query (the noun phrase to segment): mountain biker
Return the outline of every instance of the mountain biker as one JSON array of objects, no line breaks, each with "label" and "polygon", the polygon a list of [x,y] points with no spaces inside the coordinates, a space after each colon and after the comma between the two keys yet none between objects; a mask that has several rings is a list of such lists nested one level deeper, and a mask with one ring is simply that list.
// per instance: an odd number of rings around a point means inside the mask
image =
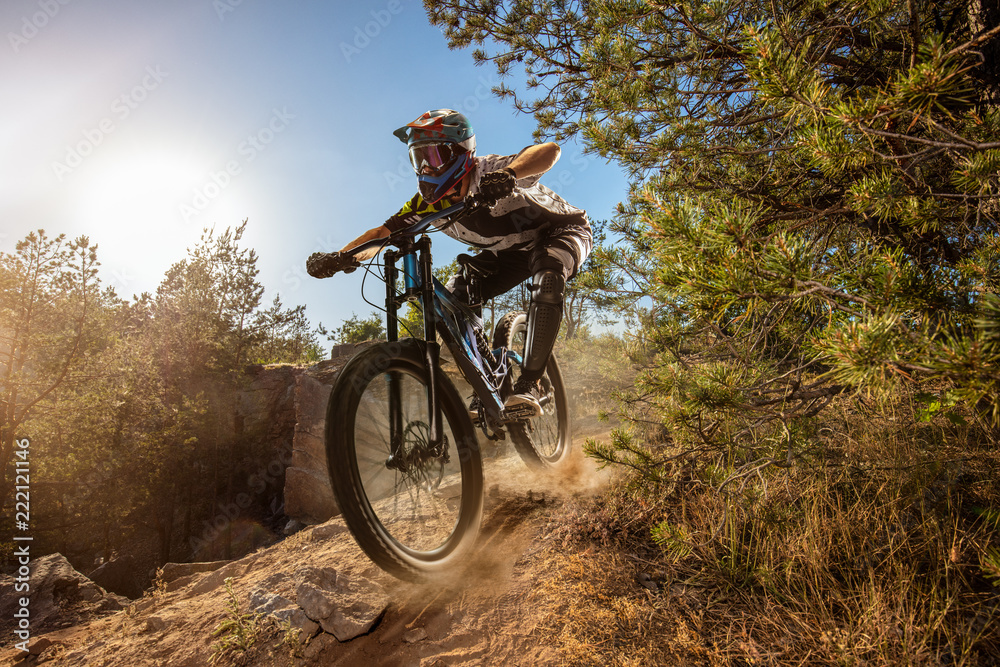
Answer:
[{"label": "mountain biker", "polygon": [[[416,222],[428,214],[440,211],[474,194],[484,205],[468,211],[443,229],[446,234],[481,250],[464,263],[478,278],[483,301],[506,292],[531,277],[532,281],[527,334],[521,375],[504,407],[527,403],[539,414],[539,383],[560,328],[565,284],[576,274],[592,248],[592,233],[585,211],[567,203],[561,197],[538,182],[541,175],[551,169],[562,152],[555,142],[528,146],[515,155],[475,155],[476,141],[472,126],[464,115],[448,108],[428,111],[393,133],[406,144],[418,182],[418,191],[400,210],[378,227],[369,230],[343,248],[342,253],[370,240],[385,237]],[[446,288],[468,301],[468,286],[460,272],[450,278]],[[374,257],[379,250],[373,249],[354,255],[358,262]],[[310,274],[325,278],[324,271],[310,269]]]}]

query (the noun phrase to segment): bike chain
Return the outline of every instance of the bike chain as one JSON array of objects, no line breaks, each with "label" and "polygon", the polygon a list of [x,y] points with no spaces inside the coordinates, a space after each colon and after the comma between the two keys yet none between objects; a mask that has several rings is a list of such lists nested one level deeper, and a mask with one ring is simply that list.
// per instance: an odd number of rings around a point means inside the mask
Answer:
[{"label": "bike chain", "polygon": [[497,361],[493,353],[482,329],[475,328],[476,340],[480,353],[483,358],[489,365],[491,371],[496,369],[497,365]]}]

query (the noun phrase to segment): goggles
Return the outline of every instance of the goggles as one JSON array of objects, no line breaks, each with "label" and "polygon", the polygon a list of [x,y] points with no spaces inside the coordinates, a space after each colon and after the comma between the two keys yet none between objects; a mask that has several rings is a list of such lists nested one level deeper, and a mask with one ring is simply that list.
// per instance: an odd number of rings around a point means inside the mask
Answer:
[{"label": "goggles", "polygon": [[467,152],[465,148],[453,143],[435,143],[410,146],[409,151],[410,161],[415,173],[419,175],[423,173],[425,168],[429,168],[432,175],[437,175],[443,172],[452,163],[454,159]]}]

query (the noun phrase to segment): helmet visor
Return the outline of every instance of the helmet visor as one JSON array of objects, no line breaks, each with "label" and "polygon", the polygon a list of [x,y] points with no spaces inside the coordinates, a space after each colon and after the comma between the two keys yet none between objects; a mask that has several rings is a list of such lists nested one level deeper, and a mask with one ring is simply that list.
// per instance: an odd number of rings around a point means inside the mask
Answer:
[{"label": "helmet visor", "polygon": [[452,143],[430,143],[410,146],[409,154],[412,167],[417,174],[428,173],[435,175],[443,173],[456,157],[467,151],[463,148]]}]

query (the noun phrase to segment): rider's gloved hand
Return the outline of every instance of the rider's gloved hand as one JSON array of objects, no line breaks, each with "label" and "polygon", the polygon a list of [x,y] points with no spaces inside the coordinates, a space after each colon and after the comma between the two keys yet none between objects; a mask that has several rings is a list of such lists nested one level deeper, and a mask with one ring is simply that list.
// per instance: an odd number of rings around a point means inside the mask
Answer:
[{"label": "rider's gloved hand", "polygon": [[514,173],[509,167],[500,170],[487,173],[481,177],[478,187],[478,193],[484,202],[489,202],[491,205],[511,194],[515,188],[516,180]]},{"label": "rider's gloved hand", "polygon": [[357,269],[359,265],[356,261],[353,256],[343,254],[339,252],[325,253],[316,252],[309,256],[306,263],[306,268],[309,275],[318,278],[324,278],[329,277],[335,274],[339,271],[346,273],[350,273]]}]

